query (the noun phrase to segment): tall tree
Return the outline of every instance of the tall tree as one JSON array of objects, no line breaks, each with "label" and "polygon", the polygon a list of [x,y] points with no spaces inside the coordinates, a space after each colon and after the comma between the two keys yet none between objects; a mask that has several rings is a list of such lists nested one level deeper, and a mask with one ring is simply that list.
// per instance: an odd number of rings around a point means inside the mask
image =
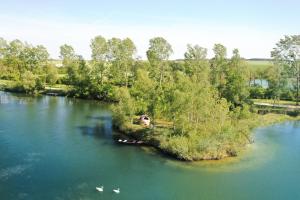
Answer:
[{"label": "tall tree", "polygon": [[107,42],[105,38],[101,36],[96,36],[95,38],[91,40],[91,44],[90,45],[92,52],[92,58],[93,70],[93,74],[96,80],[97,84],[100,84],[102,87],[104,80],[105,76],[108,72],[108,63],[106,62],[108,58],[108,51],[109,51]]},{"label": "tall tree", "polygon": [[14,80],[21,79],[22,75],[25,72],[25,68],[21,57],[23,50],[24,52],[25,44],[19,40],[12,40],[8,45],[4,55],[4,65],[6,65],[10,70],[12,74],[14,74],[15,77]]},{"label": "tall tree", "polygon": [[7,49],[7,41],[0,37],[0,72],[1,70],[0,78],[7,77],[9,74],[6,66],[4,65],[3,61],[4,55],[5,57],[5,52]]},{"label": "tall tree", "polygon": [[296,99],[297,105],[299,105],[299,92],[300,70],[300,35],[293,35],[289,36],[286,36],[279,41],[276,45],[276,46],[271,53],[272,58],[274,59],[275,65],[277,65],[282,68],[285,72],[285,74],[286,74],[295,79],[296,79],[296,91],[297,89]]},{"label": "tall tree", "polygon": [[190,76],[196,75],[196,76],[199,81],[202,80],[209,81],[209,68],[207,58],[206,60],[207,54],[207,49],[199,46],[200,45],[195,45],[193,46],[189,44],[187,46],[187,50],[184,55],[185,59],[185,73],[189,75]]},{"label": "tall tree", "polygon": [[8,46],[7,41],[0,37],[0,58],[1,60],[4,56],[5,52],[7,48],[7,44]]},{"label": "tall tree", "polygon": [[147,52],[147,57],[151,65],[152,69],[153,76],[157,78],[158,81],[159,79],[159,84],[161,87],[164,77],[165,69],[167,64],[166,62],[169,58],[173,51],[171,46],[164,38],[160,37],[156,37],[149,40],[149,48]]},{"label": "tall tree", "polygon": [[226,83],[226,79],[227,61],[226,57],[227,55],[227,51],[226,47],[221,44],[215,44],[213,50],[215,55],[214,56],[211,61],[211,77],[212,85],[218,88],[220,94],[222,94]]},{"label": "tall tree", "polygon": [[125,85],[127,88],[129,80],[129,76],[132,75],[132,67],[130,66],[133,66],[133,56],[136,52],[136,47],[132,40],[128,38],[122,40],[121,51],[122,69],[124,72]]},{"label": "tall tree", "polygon": [[44,46],[40,45],[37,45],[36,47],[28,45],[26,45],[20,56],[24,66],[26,69],[36,74],[37,73],[41,73],[41,70],[47,65],[49,57],[49,54],[47,50]]},{"label": "tall tree", "polygon": [[234,49],[233,52],[232,58],[230,60],[228,64],[228,68],[226,72],[226,82],[224,90],[223,95],[222,97],[226,98],[234,107],[243,105],[243,103],[245,103],[248,98],[249,94],[249,89],[247,85],[248,72],[246,63],[241,59],[238,49]]},{"label": "tall tree", "polygon": [[136,49],[136,48],[133,42],[128,38],[122,40],[118,38],[113,38],[109,40],[108,41],[108,45],[109,51],[108,58],[109,60],[112,64],[110,72],[111,74],[111,78],[115,83],[123,85],[128,86],[128,82],[129,76],[131,73],[130,66],[132,66],[133,58],[134,53],[135,55]]},{"label": "tall tree", "polygon": [[60,57],[63,61],[63,65],[67,65],[68,63],[69,62],[70,62],[75,59],[76,56],[74,48],[71,45],[65,44],[61,46],[60,47]]}]

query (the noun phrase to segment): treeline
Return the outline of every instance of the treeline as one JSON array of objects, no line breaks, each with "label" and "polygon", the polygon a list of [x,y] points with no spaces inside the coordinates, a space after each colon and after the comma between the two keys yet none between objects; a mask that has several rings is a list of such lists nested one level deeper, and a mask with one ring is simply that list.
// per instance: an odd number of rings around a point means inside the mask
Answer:
[{"label": "treeline", "polygon": [[114,38],[107,40],[100,36],[96,36],[91,42],[92,60],[84,60],[82,56],[77,54],[72,46],[65,44],[60,47],[60,55],[63,65],[62,67],[56,67],[54,63],[49,58],[49,54],[44,46],[40,45],[34,46],[19,40],[15,40],[8,42],[0,37],[0,79],[17,81],[17,87],[26,92],[37,92],[45,87],[45,85],[52,85],[57,83],[61,83],[74,86],[74,95],[82,97],[86,97],[106,99],[114,98],[112,91],[117,87],[123,87],[130,88],[134,85],[139,70],[146,70],[152,78],[159,82],[160,88],[170,77],[170,73],[181,72],[191,77],[200,73],[206,73],[210,74],[209,80],[218,90],[222,96],[230,98],[232,103],[239,104],[248,96],[247,91],[240,91],[243,95],[238,97],[234,97],[229,90],[234,89],[229,87],[230,83],[226,80],[225,76],[229,76],[230,71],[228,65],[241,65],[240,70],[244,71],[242,76],[246,78],[248,73],[246,64],[239,56],[238,50],[234,50],[233,60],[226,59],[226,48],[220,44],[216,44],[214,49],[215,57],[209,61],[207,58],[207,49],[197,46],[188,45],[184,61],[169,61],[169,56],[173,53],[171,45],[163,38],[154,38],[150,41],[150,45],[147,55],[148,61],[139,60],[135,58],[136,48],[133,42],[128,38],[124,39]]},{"label": "treeline", "polygon": [[[188,45],[182,61],[174,61],[168,60],[173,52],[171,45],[164,38],[158,37],[150,39],[147,54],[147,61],[135,59],[136,47],[130,38],[121,39],[117,38],[107,39],[101,36],[97,36],[91,40],[92,59],[88,61],[76,53],[72,46],[65,44],[60,47],[60,57],[64,66],[57,68],[49,60],[49,55],[45,47],[39,45],[35,46],[16,40],[10,42],[0,39],[0,78],[15,81],[15,88],[21,91],[34,93],[44,89],[44,87],[58,82],[72,86],[69,95],[78,97],[93,98],[108,101],[119,102],[114,107],[114,124],[121,129],[132,129],[137,126],[133,122],[137,115],[145,114],[149,115],[152,121],[152,129],[145,129],[147,133],[143,139],[151,141],[162,150],[185,160],[216,159],[236,154],[239,148],[252,141],[248,132],[252,124],[247,122],[253,116],[250,97],[257,94],[258,85],[251,87],[250,83],[254,72],[250,70],[245,60],[241,58],[238,50],[234,48],[231,59],[227,57],[227,48],[221,44],[215,44],[213,49],[214,55],[212,59],[207,59],[207,49],[196,45]],[[285,82],[290,78],[297,78],[299,89],[299,58],[296,49],[292,55],[293,49],[298,46],[290,41],[298,41],[298,37],[291,36],[280,41],[272,53],[275,63],[273,67],[262,73],[264,79],[268,79],[270,96],[278,97],[286,86]],[[286,55],[288,45],[291,47]]]},{"label": "treeline", "polygon": [[44,46],[41,45],[33,46],[27,43],[24,43],[19,40],[14,40],[8,43],[8,42],[1,38],[0,39],[0,78],[2,79],[11,80],[15,81],[14,88],[17,91],[33,92],[34,91],[43,89],[46,83],[53,84],[57,82],[58,78],[58,69],[53,65],[49,61],[49,54]]}]

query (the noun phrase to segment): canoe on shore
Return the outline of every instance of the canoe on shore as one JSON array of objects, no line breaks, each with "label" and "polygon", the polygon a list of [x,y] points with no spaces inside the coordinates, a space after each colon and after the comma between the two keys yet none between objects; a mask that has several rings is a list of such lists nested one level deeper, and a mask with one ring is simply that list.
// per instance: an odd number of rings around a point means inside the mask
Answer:
[{"label": "canoe on shore", "polygon": [[139,140],[135,140],[125,139],[119,139],[115,141],[119,142],[117,143],[124,144],[128,144],[139,145],[144,144],[144,142]]}]

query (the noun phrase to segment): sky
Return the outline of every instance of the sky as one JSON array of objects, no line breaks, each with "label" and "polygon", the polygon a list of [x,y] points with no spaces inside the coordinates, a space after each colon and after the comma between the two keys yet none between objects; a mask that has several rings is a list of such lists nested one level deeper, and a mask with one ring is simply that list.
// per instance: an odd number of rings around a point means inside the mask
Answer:
[{"label": "sky", "polygon": [[46,1],[34,0],[12,0],[8,1],[0,0],[0,36],[9,41],[16,38],[34,45],[42,44],[47,48],[52,58],[59,58],[59,47],[63,44],[71,44],[77,53],[89,60],[91,52],[89,45],[91,39],[97,35],[101,35],[108,39],[114,37],[124,38],[128,37],[133,40],[137,48],[137,57],[146,58],[145,53],[149,45],[149,39],[160,36],[165,38],[172,46],[174,53],[170,59],[179,59],[183,57],[187,44],[197,44],[208,49],[209,58],[213,55],[212,49],[214,44],[220,43],[226,46],[230,57],[233,48],[238,48],[242,56],[246,58],[270,58],[270,52],[277,42],[285,35],[299,34],[300,30],[299,0],[254,0],[250,1],[236,0],[153,0],[149,1],[133,0],[105,0],[87,0],[83,1],[69,0],[50,0]]}]

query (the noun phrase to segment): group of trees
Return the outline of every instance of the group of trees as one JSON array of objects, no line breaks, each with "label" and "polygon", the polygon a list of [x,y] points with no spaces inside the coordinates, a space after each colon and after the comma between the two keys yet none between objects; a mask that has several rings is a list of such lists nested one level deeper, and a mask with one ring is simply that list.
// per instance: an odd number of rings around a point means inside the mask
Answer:
[{"label": "group of trees", "polygon": [[[266,71],[251,71],[245,60],[241,58],[238,49],[234,49],[231,58],[227,58],[227,48],[221,44],[215,44],[213,49],[214,55],[212,59],[207,59],[207,49],[197,45],[188,45],[183,60],[171,61],[169,59],[173,52],[172,47],[164,38],[158,37],[150,39],[147,54],[147,61],[135,59],[136,48],[133,42],[128,38],[123,39],[115,38],[107,39],[101,36],[97,36],[91,40],[91,60],[86,60],[81,56],[77,54],[72,46],[65,44],[60,47],[60,56],[63,65],[59,70],[62,76],[58,77],[58,69],[49,60],[49,55],[45,47],[40,45],[34,46],[15,40],[10,42],[0,39],[0,78],[16,81],[16,89],[32,92],[42,89],[47,84],[54,84],[60,82],[72,86],[73,89],[70,94],[79,97],[85,97],[117,102],[113,109],[115,113],[114,117],[116,126],[132,125],[136,115],[147,114],[151,117],[154,127],[152,131],[160,134],[153,134],[152,139],[157,140],[160,148],[183,159],[190,160],[212,158],[219,158],[235,152],[238,146],[249,142],[248,129],[241,121],[248,118],[251,114],[249,110],[249,102],[250,96],[268,94],[261,87],[248,84],[253,78],[266,79],[269,83],[268,93],[272,98],[281,95],[289,79],[296,79],[297,96],[298,95],[300,70],[299,59],[300,53],[299,36],[287,36],[278,43],[272,52],[275,65]],[[166,121],[169,125],[161,131],[156,124],[159,121]]]},{"label": "group of trees", "polygon": [[60,57],[62,60],[67,75],[64,82],[75,87],[74,94],[75,96],[97,98],[104,100],[114,100],[115,88],[118,87],[129,87],[132,82],[133,70],[136,65],[136,61],[132,58],[137,50],[133,42],[128,38],[124,39],[114,38],[107,40],[101,36],[98,36],[91,40],[90,46],[92,53],[92,60],[88,61],[85,61],[82,56],[76,54],[72,46],[65,44],[60,47]]},{"label": "group of trees", "polygon": [[21,42],[20,40],[14,40],[10,42],[5,41],[4,39],[0,38],[0,78],[3,79],[13,80],[16,81],[15,88],[19,90],[23,90],[31,92],[43,88],[44,83],[52,84],[56,82],[58,78],[57,68],[49,63],[49,54],[44,46],[41,45],[33,46],[29,44]]},{"label": "group of trees", "polygon": [[267,81],[269,87],[262,87],[262,83],[254,84],[250,91],[252,99],[253,98],[284,99],[289,100],[296,100],[297,104],[299,104],[300,70],[300,35],[294,35],[290,36],[286,36],[279,41],[276,45],[271,54],[273,64],[268,67],[264,69],[259,69],[251,72],[250,80],[258,79]]},{"label": "group of trees", "polygon": [[[241,131],[237,121],[246,118],[250,115],[249,108],[246,104],[249,96],[249,90],[247,82],[248,74],[248,70],[244,60],[241,58],[237,49],[234,50],[231,58],[226,57],[226,48],[220,44],[216,44],[214,48],[215,55],[212,60],[207,59],[207,49],[196,45],[188,45],[184,60],[182,61],[169,61],[169,58],[173,51],[171,45],[163,38],[158,37],[150,40],[147,56],[149,63],[136,69],[131,87],[123,87],[118,93],[119,104],[115,108],[115,114],[116,122],[118,126],[129,126],[133,123],[134,115],[147,114],[152,118],[154,128],[152,130],[150,138],[158,141],[158,147],[182,159],[189,160],[220,158],[236,151],[236,145],[248,142],[248,138],[247,133]],[[169,126],[161,131],[159,121],[163,121],[170,122]]]},{"label": "group of trees", "polygon": [[289,80],[292,81],[293,88],[296,90],[295,100],[296,99],[298,105],[299,103],[299,93],[300,65],[299,60],[300,62],[300,35],[293,35],[291,36],[286,36],[277,43],[276,46],[271,53],[272,58],[274,59],[275,69],[276,73],[275,74],[276,77],[273,83],[278,91],[279,95],[281,91],[289,85]]}]

